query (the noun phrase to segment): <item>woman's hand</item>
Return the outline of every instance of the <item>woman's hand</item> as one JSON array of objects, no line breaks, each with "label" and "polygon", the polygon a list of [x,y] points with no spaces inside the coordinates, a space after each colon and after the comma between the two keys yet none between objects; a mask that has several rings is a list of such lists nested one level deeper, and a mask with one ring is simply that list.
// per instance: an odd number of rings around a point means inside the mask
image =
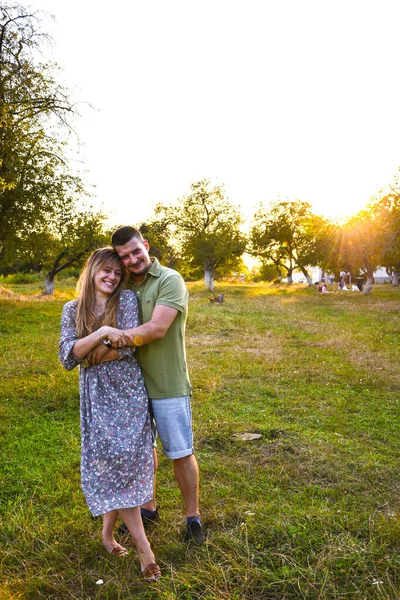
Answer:
[{"label": "woman's hand", "polygon": [[[108,350],[116,349],[125,346],[133,345],[133,337],[127,332],[108,326],[101,326],[99,329],[84,337],[77,340],[74,345],[72,352],[77,359],[82,359],[88,356],[98,344],[107,340],[111,343],[111,347]],[[96,352],[95,364],[102,362],[100,354]],[[106,360],[113,360],[109,358]]]},{"label": "woman's hand", "polygon": [[99,364],[104,361],[102,360],[110,351],[104,344],[100,343],[92,350],[91,351],[86,357],[89,362],[90,365],[94,365]]}]

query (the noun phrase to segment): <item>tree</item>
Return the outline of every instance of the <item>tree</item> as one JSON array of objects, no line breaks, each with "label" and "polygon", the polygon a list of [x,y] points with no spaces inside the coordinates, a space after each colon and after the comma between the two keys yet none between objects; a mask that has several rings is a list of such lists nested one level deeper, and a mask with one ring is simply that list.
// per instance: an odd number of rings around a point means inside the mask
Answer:
[{"label": "tree", "polygon": [[367,275],[367,279],[363,292],[365,295],[371,292],[374,281],[373,275],[375,271],[382,263],[384,252],[384,236],[381,230],[374,205],[368,207],[349,219],[342,227],[337,240],[337,257],[338,263],[344,268],[350,271],[357,269],[361,269]]},{"label": "tree", "polygon": [[282,278],[282,273],[277,271],[276,267],[273,263],[269,263],[261,260],[261,265],[259,269],[254,272],[253,281],[276,281],[280,282]]},{"label": "tree", "polygon": [[309,285],[313,284],[307,269],[308,265],[316,265],[320,255],[319,234],[320,228],[326,225],[324,220],[311,212],[311,206],[307,203],[297,199],[292,201],[278,201],[268,206],[261,205],[254,217],[254,224],[250,233],[252,255],[259,257],[263,263],[274,263],[278,273],[278,278],[282,278],[282,271],[286,272],[287,281],[291,285],[293,269],[298,268],[305,276]]},{"label": "tree", "polygon": [[384,240],[384,254],[382,262],[388,272],[391,276],[393,286],[398,286],[400,278],[400,191],[395,194],[391,194],[383,198],[381,202],[382,206],[382,213],[383,225],[382,229],[385,231]]},{"label": "tree", "polygon": [[240,228],[242,221],[240,213],[226,198],[222,186],[217,185],[212,188],[209,180],[205,179],[192,184],[189,194],[178,200],[178,204],[169,206],[157,205],[155,211],[157,217],[163,219],[170,229],[172,238],[176,239],[183,262],[193,271],[200,268],[204,274],[204,284],[214,291],[214,279],[237,269],[240,264],[240,258],[246,247],[246,239]]},{"label": "tree", "polygon": [[374,212],[376,216],[376,220],[379,225],[379,230],[383,238],[383,255],[382,264],[390,275],[392,281],[392,285],[398,286],[400,277],[400,187],[399,176],[395,175],[394,182],[390,187],[389,193],[377,201],[374,207]]},{"label": "tree", "polygon": [[16,248],[15,258],[17,262],[34,266],[37,271],[46,270],[44,289],[44,294],[53,294],[55,285],[55,277],[63,270],[73,265],[81,266],[90,252],[99,247],[109,244],[110,237],[105,228],[106,216],[100,211],[95,212],[92,207],[88,206],[79,207],[76,198],[66,196],[63,202],[59,202],[49,220],[43,223],[41,229],[33,233],[24,233],[19,236]]},{"label": "tree", "polygon": [[151,256],[154,256],[166,266],[172,268],[176,268],[180,258],[178,251],[176,247],[171,240],[168,225],[163,219],[154,219],[139,225],[138,228],[142,234],[144,239],[147,239],[149,243],[149,252]]},{"label": "tree", "polygon": [[[63,189],[66,169],[65,146],[70,127],[68,120],[74,113],[74,106],[69,99],[67,91],[55,82],[56,66],[50,63],[40,62],[42,44],[50,38],[40,30],[44,13],[31,11],[19,5],[4,6],[0,8],[0,226],[0,260],[5,264],[13,259],[14,250],[20,236],[41,231],[42,223],[51,215]],[[66,135],[61,137],[62,130]],[[76,183],[80,183],[78,175]]]},{"label": "tree", "polygon": [[389,186],[389,192],[379,198],[373,198],[366,209],[361,211],[342,225],[337,227],[337,233],[334,245],[334,255],[336,259],[336,268],[350,271],[359,269],[367,275],[367,280],[364,290],[365,295],[370,293],[374,282],[374,272],[379,266],[384,266],[391,277],[393,285],[398,285],[400,276],[400,193],[399,176],[395,175],[393,183]]},{"label": "tree", "polygon": [[54,240],[51,266],[46,275],[44,290],[45,295],[54,293],[54,282],[55,276],[63,270],[74,264],[81,264],[83,260],[91,252],[97,248],[109,244],[109,238],[104,229],[105,216],[100,212],[96,213],[90,210],[79,211],[72,215],[69,221],[64,223],[64,232]]}]

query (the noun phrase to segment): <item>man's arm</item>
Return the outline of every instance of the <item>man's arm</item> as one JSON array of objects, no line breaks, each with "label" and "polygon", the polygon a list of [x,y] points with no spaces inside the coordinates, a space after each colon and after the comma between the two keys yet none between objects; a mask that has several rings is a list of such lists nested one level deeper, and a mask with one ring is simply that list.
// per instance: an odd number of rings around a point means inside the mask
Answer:
[{"label": "man's arm", "polygon": [[[126,346],[137,346],[147,344],[153,341],[163,338],[177,315],[178,310],[162,305],[156,305],[153,311],[151,321],[131,329],[123,331],[126,335],[125,340],[129,340]],[[100,343],[90,352],[87,358],[91,364],[97,364],[113,360],[118,359],[118,352],[114,349],[108,349],[105,345]],[[108,333],[108,339],[113,342],[113,333]],[[134,342],[136,337],[136,342],[140,339],[140,343]]]},{"label": "man's arm", "polygon": [[156,305],[153,311],[151,320],[132,329],[127,330],[124,332],[133,338],[140,338],[141,344],[135,344],[135,341],[131,342],[129,340],[128,345],[132,346],[146,344],[150,343],[156,340],[162,339],[165,335],[178,313],[178,310],[168,306],[162,305]]}]

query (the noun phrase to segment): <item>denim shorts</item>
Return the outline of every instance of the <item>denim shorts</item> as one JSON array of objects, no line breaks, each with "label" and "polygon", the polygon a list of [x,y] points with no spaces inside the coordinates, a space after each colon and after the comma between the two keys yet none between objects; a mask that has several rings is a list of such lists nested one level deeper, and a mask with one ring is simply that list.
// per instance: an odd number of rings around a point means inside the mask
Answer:
[{"label": "denim shorts", "polygon": [[153,423],[152,431],[153,435],[153,444],[155,447],[155,437],[157,432],[161,441],[163,454],[171,459],[179,459],[193,454],[192,414],[191,413],[190,396],[182,396],[184,397],[154,399],[150,399],[150,411]]}]

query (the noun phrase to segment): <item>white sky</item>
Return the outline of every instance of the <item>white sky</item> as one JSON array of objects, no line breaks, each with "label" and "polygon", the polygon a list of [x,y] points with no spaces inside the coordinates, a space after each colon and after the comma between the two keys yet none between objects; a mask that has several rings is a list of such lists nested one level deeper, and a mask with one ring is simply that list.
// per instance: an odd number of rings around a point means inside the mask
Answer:
[{"label": "white sky", "polygon": [[169,202],[189,191],[190,183],[205,178],[224,184],[228,199],[240,206],[249,220],[260,201],[297,197],[311,204],[316,213],[338,218],[363,209],[370,197],[389,182],[400,166],[400,87],[398,81],[400,2],[396,0],[117,0],[105,4],[94,0],[23,0],[23,4],[50,11],[57,19],[51,31],[55,43],[50,55],[63,67],[66,80],[77,98],[92,104],[96,110],[83,107],[77,124],[88,181],[97,186],[96,195],[114,224],[137,223],[149,217],[156,202]]}]

